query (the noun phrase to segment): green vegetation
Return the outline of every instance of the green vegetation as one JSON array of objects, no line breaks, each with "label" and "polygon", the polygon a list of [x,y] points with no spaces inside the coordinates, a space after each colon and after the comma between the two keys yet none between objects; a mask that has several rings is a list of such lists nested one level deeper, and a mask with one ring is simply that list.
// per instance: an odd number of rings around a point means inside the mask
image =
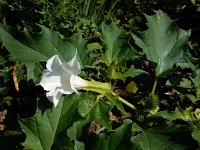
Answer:
[{"label": "green vegetation", "polygon": [[[115,150],[169,150],[198,149],[200,144],[199,136],[200,132],[200,77],[200,47],[199,43],[200,23],[200,3],[196,0],[154,0],[150,1],[114,0],[109,1],[103,0],[29,0],[25,1],[19,0],[0,0],[0,42],[1,46],[0,55],[0,147],[4,149],[25,149],[42,150],[59,149],[82,150],[100,150],[104,149]],[[97,81],[111,85],[111,90],[107,92],[97,92],[79,90],[79,94],[62,95],[56,108],[47,98],[45,90],[39,85],[43,71],[46,67],[46,61],[54,55],[58,55],[63,62],[67,62],[73,58],[77,49],[78,59],[82,67],[80,78],[91,81]]]}]

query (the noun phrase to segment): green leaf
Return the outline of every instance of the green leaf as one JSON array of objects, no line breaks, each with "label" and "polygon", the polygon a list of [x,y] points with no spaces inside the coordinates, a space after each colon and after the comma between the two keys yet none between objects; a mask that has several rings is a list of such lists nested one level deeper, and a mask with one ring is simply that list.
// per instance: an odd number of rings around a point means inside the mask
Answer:
[{"label": "green leaf", "polygon": [[188,133],[189,133],[188,129],[184,127],[178,126],[163,126],[151,128],[147,130],[143,130],[137,125],[133,124],[133,129],[132,131],[136,133],[132,136],[131,141],[132,141],[134,146],[133,149],[136,150],[178,150],[189,149],[189,148],[191,145],[192,141],[191,141],[187,139],[191,139]]},{"label": "green leaf", "polygon": [[123,121],[123,125],[122,125],[118,128],[112,131],[109,131],[105,133],[100,133],[96,135],[89,139],[87,144],[86,145],[86,149],[89,150],[125,150],[131,150],[133,149],[133,145],[130,140],[131,135],[132,133],[130,132],[131,130],[132,121],[127,119]]},{"label": "green leaf", "polygon": [[134,66],[130,66],[132,67],[125,72],[123,73],[115,73],[115,77],[114,75],[113,79],[120,79],[124,81],[127,77],[135,77],[141,74],[148,73],[140,69],[136,69]]},{"label": "green leaf", "polygon": [[160,10],[155,12],[157,13],[156,14],[152,16],[145,15],[148,23],[147,24],[149,28],[145,31],[142,33],[138,35],[134,34],[132,34],[132,36],[138,46],[143,49],[144,52],[149,60],[157,64],[155,71],[156,71],[156,76],[160,76],[183,58],[185,51],[185,45],[190,34],[190,31],[186,31],[178,28],[174,22],[174,21],[170,19],[167,15]]},{"label": "green leaf", "polygon": [[69,41],[73,44],[76,49],[77,47],[78,53],[80,58],[83,66],[90,65],[91,65],[94,60],[94,58],[92,58],[89,54],[89,49],[88,51],[86,45],[87,41],[83,39],[81,34],[74,34],[70,39]]},{"label": "green leaf", "polygon": [[[78,102],[81,98],[82,97],[74,94],[73,95],[62,97],[57,107],[53,107],[51,103],[45,99],[41,99],[38,104],[38,107],[36,113],[33,117],[25,119],[19,118],[20,127],[21,127],[23,131],[26,135],[26,139],[24,143],[23,144],[26,148],[42,150],[50,150],[52,146],[56,147],[60,149],[65,146],[69,146],[70,144],[69,138],[68,138],[66,133],[68,127],[72,126],[73,122],[74,122],[80,119],[82,117],[78,114],[77,109]],[[65,145],[65,142],[68,143],[68,145]]]},{"label": "green leaf", "polygon": [[200,143],[200,138],[199,140],[200,134],[200,129],[195,129],[197,130],[194,130],[191,134],[194,139],[199,143]]},{"label": "green leaf", "polygon": [[111,110],[111,105],[109,105],[103,101],[99,99],[96,100],[96,96],[95,98],[94,96],[89,98],[90,97],[86,96],[84,98],[83,96],[79,103],[78,110],[78,111],[82,117],[87,117],[89,116],[91,120],[94,120],[101,125],[107,128],[107,129],[111,129],[112,128],[109,120],[109,115],[108,115],[110,108]]},{"label": "green leaf", "polygon": [[[27,68],[28,81],[30,79],[34,79],[34,74],[33,70],[35,69],[35,64],[39,61],[46,61],[51,57],[54,55],[59,55],[62,61],[67,61],[71,59],[74,55],[76,47],[77,49],[78,47],[78,51],[81,55],[81,57],[83,65],[87,65],[91,61],[86,60],[89,58],[84,48],[84,44],[87,42],[83,40],[81,36],[75,37],[71,38],[73,43],[72,43],[68,41],[61,40],[60,36],[59,38],[59,33],[51,30],[43,26],[40,26],[41,30],[39,33],[35,33],[27,30],[27,29],[22,30],[24,31],[19,31],[13,28],[9,28],[8,26],[1,25],[0,30],[0,36],[4,45],[10,53],[11,55],[11,59],[15,61],[19,61],[25,64]],[[74,38],[78,41],[74,42]]]},{"label": "green leaf", "polygon": [[185,88],[191,88],[192,87],[191,83],[192,84],[191,82],[192,81],[186,78],[182,78],[178,76],[172,76],[168,79],[170,80],[167,80],[166,85],[175,86]]},{"label": "green leaf", "polygon": [[88,52],[89,51],[98,50],[102,50],[103,47],[98,43],[96,42],[92,43],[91,43],[87,45]]},{"label": "green leaf", "polygon": [[110,101],[116,106],[118,110],[119,110],[123,113],[125,113],[125,111],[123,107],[123,106],[119,100],[119,96],[118,95],[114,95],[110,93],[107,93],[106,96],[108,99]]},{"label": "green leaf", "polygon": [[81,137],[83,131],[82,130],[83,127],[90,122],[90,118],[88,117],[83,119],[82,119],[73,123],[73,125],[67,129],[67,135],[70,139],[70,141],[74,140],[80,137]]},{"label": "green leaf", "polygon": [[132,81],[126,86],[126,90],[131,93],[136,93],[138,91],[138,87],[136,83],[133,81]]},{"label": "green leaf", "polygon": [[84,143],[82,142],[80,142],[76,140],[75,140],[74,144],[75,142],[74,146],[74,150],[85,150]]},{"label": "green leaf", "polygon": [[199,98],[195,97],[195,95],[191,94],[186,94],[186,97],[190,99],[191,101],[191,102],[195,104],[196,102],[200,100]]},{"label": "green leaf", "polygon": [[[127,36],[121,29],[117,27],[115,23],[110,24],[112,25],[107,25],[104,23],[102,23],[101,27],[103,36],[103,40],[106,46],[106,50],[105,53],[102,58],[107,65],[110,66],[110,65],[122,51],[127,57],[127,51],[128,53],[130,49],[127,47],[122,48],[126,42],[126,46],[127,44],[128,46],[127,39],[128,41]],[[119,59],[121,62],[120,58]],[[121,57],[120,55],[119,57]],[[119,62],[118,60],[117,62]]]},{"label": "green leaf", "polygon": [[186,110],[181,111],[177,108],[176,107],[175,111],[170,111],[172,112],[165,110],[166,111],[161,111],[156,113],[155,116],[159,116],[169,121],[173,121],[178,119],[180,120],[187,121],[191,120],[189,121],[195,120],[195,119],[192,113],[192,108],[190,107],[188,108],[184,109]]}]

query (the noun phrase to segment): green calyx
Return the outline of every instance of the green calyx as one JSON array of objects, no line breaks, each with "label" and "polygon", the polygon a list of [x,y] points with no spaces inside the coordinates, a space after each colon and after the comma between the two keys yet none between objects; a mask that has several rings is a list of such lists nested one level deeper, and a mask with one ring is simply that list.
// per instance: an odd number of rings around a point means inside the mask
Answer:
[{"label": "green calyx", "polygon": [[111,92],[111,84],[109,83],[104,83],[97,81],[87,81],[87,86],[86,87],[82,87],[83,90],[93,91],[101,94],[105,94],[109,92]]}]

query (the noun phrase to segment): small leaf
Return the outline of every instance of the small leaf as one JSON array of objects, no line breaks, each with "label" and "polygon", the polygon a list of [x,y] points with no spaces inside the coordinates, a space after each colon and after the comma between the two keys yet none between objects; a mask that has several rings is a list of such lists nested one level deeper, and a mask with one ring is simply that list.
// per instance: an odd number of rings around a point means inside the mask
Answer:
[{"label": "small leaf", "polygon": [[186,110],[180,111],[177,107],[173,113],[173,111],[171,112],[167,111],[167,110],[158,112],[154,115],[156,116],[159,116],[167,120],[172,121],[179,119],[180,120],[187,121],[191,120],[189,121],[195,120],[195,119],[192,112],[192,108],[190,107],[188,108],[184,109]]},{"label": "small leaf", "polygon": [[143,130],[140,126],[135,123],[133,123],[132,127],[132,131],[135,132],[142,132]]},{"label": "small leaf", "polygon": [[186,78],[182,78],[182,81],[180,83],[180,87],[188,88],[192,88],[191,81]]},{"label": "small leaf", "polygon": [[107,69],[107,78],[112,79],[116,76],[117,72],[116,71],[116,61],[113,61]]},{"label": "small leaf", "polygon": [[200,100],[200,99],[195,97],[194,95],[190,94],[186,94],[186,95],[191,101],[191,102],[195,104],[196,102]]},{"label": "small leaf", "polygon": [[200,138],[199,140],[200,134],[200,129],[196,129],[198,130],[194,130],[191,135],[192,135],[193,138],[199,143],[200,143]]},{"label": "small leaf", "polygon": [[128,77],[135,77],[141,74],[147,73],[146,72],[140,69],[135,69],[134,65],[133,67],[132,65],[131,68],[127,71],[123,73],[116,73],[114,77],[112,78],[115,79],[120,79],[124,81],[126,81],[124,80]]},{"label": "small leaf", "polygon": [[174,112],[169,112],[165,110],[166,111],[161,111],[156,113],[155,115],[158,116],[160,116],[165,119],[171,121],[178,119],[183,119],[184,121],[184,118],[179,109],[177,107]]},{"label": "small leaf", "polygon": [[88,51],[98,50],[102,50],[103,47],[98,43],[97,42],[93,43],[87,44],[87,47]]},{"label": "small leaf", "polygon": [[136,93],[138,90],[137,84],[133,81],[132,81],[126,86],[126,90],[131,93]]},{"label": "small leaf", "polygon": [[107,93],[106,98],[107,96],[108,100],[112,102],[117,108],[119,110],[123,113],[125,113],[125,111],[122,104],[121,103],[118,99],[118,95],[112,95],[111,93]]},{"label": "small leaf", "polygon": [[75,142],[74,146],[74,150],[85,150],[85,147],[83,142],[80,142],[76,140],[75,140],[74,144]]}]

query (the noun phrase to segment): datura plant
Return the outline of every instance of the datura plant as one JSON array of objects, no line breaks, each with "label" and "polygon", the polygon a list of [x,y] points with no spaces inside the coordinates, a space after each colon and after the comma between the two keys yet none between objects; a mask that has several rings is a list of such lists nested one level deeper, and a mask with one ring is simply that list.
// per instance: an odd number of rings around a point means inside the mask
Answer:
[{"label": "datura plant", "polygon": [[[170,19],[168,15],[159,10],[152,16],[145,15],[147,23],[147,29],[142,32],[126,31],[119,27],[114,23],[108,25],[104,23],[99,27],[97,37],[88,40],[79,33],[65,39],[61,39],[59,32],[53,31],[44,26],[38,26],[41,28],[40,32],[33,32],[28,29],[20,30],[4,25],[0,25],[0,40],[3,44],[10,54],[10,60],[16,63],[17,70],[13,71],[13,78],[20,87],[16,92],[11,94],[13,100],[11,109],[15,105],[16,110],[13,113],[17,118],[20,128],[20,138],[23,135],[23,142],[20,141],[25,149],[42,150],[69,149],[74,150],[100,150],[104,149],[115,150],[122,150],[126,149],[130,150],[170,150],[196,149],[200,144],[200,109],[199,104],[200,94],[200,74],[199,59],[195,59],[191,58],[188,48],[188,40],[191,30],[187,31],[179,28],[174,21]],[[20,140],[18,137],[12,141],[6,141],[11,138],[5,134],[5,141],[1,133],[0,149],[20,149],[21,147],[10,148],[1,146],[1,143],[15,143]],[[11,96],[5,92],[10,92],[13,87],[3,88],[8,83],[0,79],[1,84],[0,91],[0,97]],[[0,67],[6,69],[7,62],[0,57]],[[42,62],[47,62],[45,70]],[[0,77],[3,76],[3,69],[0,73]],[[83,67],[85,72],[81,73]],[[10,76],[10,69],[7,74]],[[24,134],[27,136],[24,140]],[[30,107],[32,111],[30,114]]]},{"label": "datura plant", "polygon": [[76,52],[74,57],[69,61],[65,63],[62,63],[58,55],[55,55],[48,60],[46,66],[47,69],[44,69],[40,83],[40,84],[44,89],[44,90],[48,91],[46,95],[50,102],[52,102],[55,106],[57,105],[62,94],[71,94],[74,92],[78,93],[78,89],[89,90],[94,91],[99,93],[104,94],[111,91],[111,87],[110,83],[103,83],[95,81],[89,81],[85,80],[78,76],[78,75],[81,71],[81,66],[77,59],[77,52]]},{"label": "datura plant", "polygon": [[[78,75],[81,71],[81,66],[77,58],[77,50],[73,58],[69,61],[65,63],[62,63],[58,55],[55,55],[48,60],[46,66],[47,69],[44,69],[41,80],[39,84],[45,89],[43,90],[49,91],[46,93],[47,99],[55,105],[56,107],[62,94],[71,94],[74,92],[78,94],[78,90],[86,90],[93,91],[98,93],[102,96],[109,96],[111,95],[107,93],[112,93],[112,95],[116,96],[116,94],[115,93],[111,91],[111,84],[109,83],[104,83],[96,81],[89,81],[85,80],[78,76]],[[135,107],[131,104],[122,98],[120,96],[118,100],[125,104],[131,108],[135,109]]]}]

